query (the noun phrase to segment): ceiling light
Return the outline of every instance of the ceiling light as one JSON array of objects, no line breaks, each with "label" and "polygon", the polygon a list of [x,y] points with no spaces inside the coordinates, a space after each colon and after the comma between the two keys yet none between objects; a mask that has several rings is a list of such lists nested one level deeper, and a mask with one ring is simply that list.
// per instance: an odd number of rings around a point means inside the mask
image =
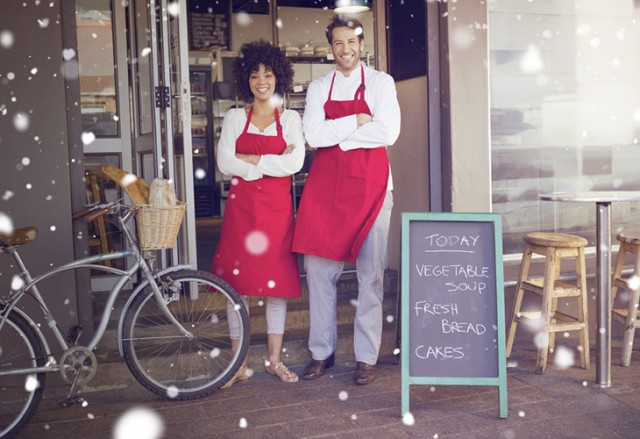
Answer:
[{"label": "ceiling light", "polygon": [[334,12],[344,14],[352,14],[367,11],[370,9],[368,0],[336,0]]}]

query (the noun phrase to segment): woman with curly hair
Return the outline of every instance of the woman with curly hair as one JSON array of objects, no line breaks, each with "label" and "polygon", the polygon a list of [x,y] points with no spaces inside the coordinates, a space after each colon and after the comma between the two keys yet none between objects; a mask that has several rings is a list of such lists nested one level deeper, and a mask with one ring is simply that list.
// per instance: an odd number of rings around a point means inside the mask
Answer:
[{"label": "woman with curly hair", "polygon": [[[217,164],[222,173],[232,176],[230,192],[226,204],[220,239],[214,255],[212,272],[227,281],[242,295],[246,305],[250,296],[266,296],[266,310],[268,358],[265,362],[266,370],[284,382],[298,382],[298,376],[283,364],[280,357],[286,317],[287,299],[300,296],[300,280],[296,256],[291,250],[294,221],[289,177],[300,170],[303,164],[305,151],[300,115],[294,110],[281,110],[282,96],[292,83],[293,70],[283,51],[264,40],[243,44],[238,57],[233,62],[233,75],[238,94],[248,105],[244,108],[229,109],[224,118],[217,154]],[[239,344],[239,324],[230,318],[231,340],[234,350]],[[249,379],[250,373],[245,362],[239,371],[225,387],[232,385],[235,381]]]}]

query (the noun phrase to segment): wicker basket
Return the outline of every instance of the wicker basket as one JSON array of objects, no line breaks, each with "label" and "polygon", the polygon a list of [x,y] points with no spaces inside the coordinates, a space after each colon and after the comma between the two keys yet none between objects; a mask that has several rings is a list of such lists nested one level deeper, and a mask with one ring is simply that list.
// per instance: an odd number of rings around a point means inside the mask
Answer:
[{"label": "wicker basket", "polygon": [[168,249],[172,248],[176,245],[177,235],[183,219],[186,208],[186,204],[182,202],[178,202],[177,206],[163,207],[144,205],[138,206],[137,217],[137,227],[140,246],[142,250],[151,250]]}]

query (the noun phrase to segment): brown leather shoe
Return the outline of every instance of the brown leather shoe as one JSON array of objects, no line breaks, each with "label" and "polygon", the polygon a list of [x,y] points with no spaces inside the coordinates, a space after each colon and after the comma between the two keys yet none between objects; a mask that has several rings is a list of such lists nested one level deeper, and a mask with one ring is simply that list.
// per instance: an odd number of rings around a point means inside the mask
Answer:
[{"label": "brown leather shoe", "polygon": [[368,384],[374,381],[375,377],[375,365],[370,365],[366,363],[362,362],[357,362],[356,369],[353,376],[354,383],[361,385]]},{"label": "brown leather shoe", "polygon": [[326,369],[328,369],[334,366],[335,359],[335,355],[333,352],[327,359],[323,360],[318,360],[312,359],[308,364],[303,371],[302,378],[306,380],[311,380],[316,379],[324,375]]}]

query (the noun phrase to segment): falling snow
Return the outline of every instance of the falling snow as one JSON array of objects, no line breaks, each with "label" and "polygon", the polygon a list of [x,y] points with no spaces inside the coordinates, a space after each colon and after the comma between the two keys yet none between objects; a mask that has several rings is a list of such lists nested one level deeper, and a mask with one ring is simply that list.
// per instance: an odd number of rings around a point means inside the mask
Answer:
[{"label": "falling snow", "polygon": [[566,369],[572,367],[575,363],[575,356],[574,351],[564,346],[558,346],[555,351],[554,358],[554,363],[558,368],[562,369]]},{"label": "falling snow", "polygon": [[162,437],[165,429],[165,425],[161,416],[153,410],[145,407],[136,407],[128,410],[120,416],[114,427],[113,435],[113,439],[158,439]]},{"label": "falling snow", "polygon": [[39,387],[39,383],[37,378],[36,375],[31,374],[26,377],[25,382],[25,390],[28,392],[33,392]]},{"label": "falling snow", "polygon": [[413,426],[415,423],[415,419],[412,413],[410,412],[408,412],[404,414],[402,420],[405,425],[409,426]]}]

